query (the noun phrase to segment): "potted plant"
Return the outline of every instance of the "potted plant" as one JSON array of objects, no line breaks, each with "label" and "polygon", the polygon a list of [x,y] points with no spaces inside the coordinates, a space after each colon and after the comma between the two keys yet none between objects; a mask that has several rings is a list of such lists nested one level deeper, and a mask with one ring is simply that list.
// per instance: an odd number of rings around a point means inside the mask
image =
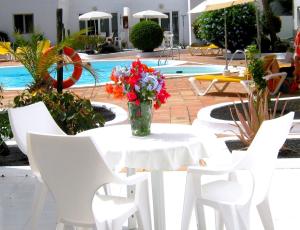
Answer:
[{"label": "potted plant", "polygon": [[150,128],[152,116],[152,106],[157,110],[162,104],[166,103],[167,98],[170,96],[166,89],[164,77],[161,73],[149,67],[137,60],[133,62],[130,68],[117,66],[112,72],[111,79],[115,84],[106,84],[106,90],[109,94],[113,94],[115,98],[121,98],[126,97],[128,100],[128,104],[129,116],[133,135],[142,136],[150,134]]}]

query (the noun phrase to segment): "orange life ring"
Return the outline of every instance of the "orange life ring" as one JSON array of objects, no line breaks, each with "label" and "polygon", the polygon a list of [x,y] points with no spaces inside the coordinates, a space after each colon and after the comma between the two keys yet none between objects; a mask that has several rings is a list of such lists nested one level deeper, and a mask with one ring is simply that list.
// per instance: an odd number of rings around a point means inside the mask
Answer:
[{"label": "orange life ring", "polygon": [[300,31],[298,31],[295,37],[294,44],[295,48],[295,52],[297,56],[300,56]]},{"label": "orange life ring", "polygon": [[[74,65],[74,69],[72,75],[63,81],[63,89],[71,87],[73,85],[79,80],[82,73],[81,59],[79,55],[75,52],[73,48],[69,47],[64,47],[63,49],[63,53],[69,57],[73,61]],[[52,83],[55,88],[57,88],[57,80],[53,78],[52,77],[49,73],[50,72],[46,72],[44,75],[44,78],[47,79],[51,79]],[[50,47],[44,54],[45,58],[49,52],[54,48],[52,47]]]}]

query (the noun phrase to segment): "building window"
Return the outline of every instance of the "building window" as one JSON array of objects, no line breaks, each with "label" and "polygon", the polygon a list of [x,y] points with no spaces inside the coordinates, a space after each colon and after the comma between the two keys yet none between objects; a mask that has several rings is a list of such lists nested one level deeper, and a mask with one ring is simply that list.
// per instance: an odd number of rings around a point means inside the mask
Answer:
[{"label": "building window", "polygon": [[34,14],[17,14],[15,15],[14,16],[14,22],[15,32],[17,32],[21,34],[32,33],[33,33],[34,24],[33,15]]},{"label": "building window", "polygon": [[114,37],[118,37],[118,14],[116,13],[112,13],[112,23],[111,21],[112,25],[112,32],[114,33]]},{"label": "building window", "polygon": [[179,44],[179,24],[178,11],[172,11],[172,30],[174,31],[172,31],[174,35],[173,39],[173,43],[175,44]]}]

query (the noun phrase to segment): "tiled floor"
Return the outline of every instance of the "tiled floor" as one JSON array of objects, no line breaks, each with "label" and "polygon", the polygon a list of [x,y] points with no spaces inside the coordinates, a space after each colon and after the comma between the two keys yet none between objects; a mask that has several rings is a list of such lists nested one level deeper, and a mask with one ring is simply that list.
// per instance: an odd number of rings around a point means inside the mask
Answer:
[{"label": "tiled floor", "polygon": [[[23,230],[26,222],[30,214],[30,210],[34,192],[34,179],[31,175],[29,169],[15,169],[11,170],[0,167],[0,173],[5,176],[0,178],[0,230]],[[300,169],[277,169],[274,174],[274,178],[271,186],[270,199],[273,216],[276,230],[298,230],[300,227],[299,210],[300,212],[300,201],[299,197],[300,191],[300,187],[298,182],[300,177]],[[185,182],[185,171],[170,171],[164,173],[165,187],[166,215],[166,230],[179,230],[180,226]],[[50,230],[54,229],[56,217],[55,206],[53,199],[49,193],[46,204],[41,216],[38,229],[45,230]],[[207,209],[207,230],[214,230],[213,210]],[[256,212],[254,214],[252,230],[261,230],[263,229]],[[196,230],[195,216],[193,215],[189,230]],[[112,192],[119,191],[125,193],[125,188],[121,189],[118,187],[112,187]]]},{"label": "tiled floor", "polygon": [[[173,78],[167,80],[167,89],[171,96],[166,104],[165,104],[158,110],[154,111],[154,122],[179,123],[190,124],[195,118],[199,109],[208,105],[219,103],[221,102],[238,100],[237,93],[245,94],[244,88],[238,83],[232,83],[228,88],[225,93],[217,93],[213,90],[206,96],[197,96],[193,90],[187,78]],[[82,88],[72,89],[77,94],[95,101],[107,102],[117,104],[126,109],[127,109],[126,101],[116,100],[108,96],[103,87],[96,87],[94,88]],[[186,61],[189,63],[194,63],[223,64],[224,66],[225,61],[216,57],[192,56],[188,54],[182,54],[180,59]],[[12,103],[14,97],[22,91],[4,91],[4,104]],[[234,64],[243,65],[243,61],[235,61]],[[9,63],[0,63],[0,66],[8,64]],[[203,82],[204,86],[208,84],[207,82]],[[136,58],[134,57],[121,57],[124,58]],[[117,60],[121,58],[113,58]]]}]

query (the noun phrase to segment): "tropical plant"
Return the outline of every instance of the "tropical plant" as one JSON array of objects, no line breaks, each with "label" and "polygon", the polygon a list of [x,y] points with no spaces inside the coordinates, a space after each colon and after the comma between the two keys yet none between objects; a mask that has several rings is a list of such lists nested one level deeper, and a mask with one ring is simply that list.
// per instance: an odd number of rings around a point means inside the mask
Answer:
[{"label": "tropical plant", "polygon": [[25,90],[22,94],[15,97],[14,100],[15,107],[20,107],[28,105],[39,101],[43,101],[47,107],[57,124],[68,134],[73,135],[77,133],[85,130],[94,128],[99,127],[104,125],[104,120],[100,113],[95,113],[91,104],[89,100],[81,98],[75,94],[71,92],[66,91],[61,94],[53,91],[46,93],[42,91],[38,91],[31,93]]},{"label": "tropical plant", "polygon": [[198,39],[204,39],[221,47],[225,47],[224,38],[225,34],[224,25],[224,14],[226,11],[226,19],[228,42],[228,49],[232,52],[238,49],[243,50],[247,45],[251,44],[255,41],[256,33],[256,27],[255,6],[252,4],[245,4],[243,5],[239,5],[225,9],[218,10],[206,12],[203,12],[193,23],[193,29],[195,34]]},{"label": "tropical plant", "polygon": [[[70,59],[66,58],[61,54],[61,50],[66,46],[73,46],[74,43],[78,44],[80,40],[78,38],[85,31],[81,31],[74,34],[63,41],[57,44],[48,52],[46,58],[43,52],[44,46],[46,43],[43,36],[39,33],[33,33],[29,39],[19,34],[15,34],[17,40],[20,45],[20,47],[16,50],[7,47],[0,43],[0,45],[8,51],[18,61],[24,65],[33,78],[32,84],[28,85],[28,89],[32,92],[43,89],[46,92],[51,91],[53,87],[52,86],[50,79],[45,79],[44,75],[47,71],[52,72],[57,69],[56,64],[60,62],[63,63],[57,68],[61,68],[67,65],[74,64]],[[92,75],[96,77],[94,73],[91,68],[87,68],[83,63],[76,63],[87,69]]]},{"label": "tropical plant", "polygon": [[[251,93],[248,96],[248,103],[244,102],[240,96],[241,105],[242,107],[242,111],[238,108],[236,104],[234,104],[234,109],[230,109],[231,115],[233,119],[235,124],[239,131],[236,135],[245,146],[249,146],[254,138],[261,125],[263,121],[272,119],[278,116],[277,111],[279,96],[277,97],[273,108],[270,108],[269,103],[270,105],[269,93],[268,89],[264,90],[261,90],[255,94]],[[281,112],[280,115],[281,117],[285,111],[286,103],[285,103]],[[238,124],[237,120],[240,122]]]},{"label": "tropical plant", "polygon": [[100,50],[103,44],[105,44],[105,38],[101,36],[95,35],[88,35],[82,34],[68,39],[72,41],[72,45],[71,45],[74,49],[78,49],[83,50],[81,49],[91,48],[96,50]]},{"label": "tropical plant", "polygon": [[132,28],[130,35],[130,40],[135,48],[137,48],[145,52],[151,52],[156,48],[161,45],[161,44],[163,40],[163,32],[160,26],[155,22],[148,20],[146,20],[139,23],[135,24]]}]

